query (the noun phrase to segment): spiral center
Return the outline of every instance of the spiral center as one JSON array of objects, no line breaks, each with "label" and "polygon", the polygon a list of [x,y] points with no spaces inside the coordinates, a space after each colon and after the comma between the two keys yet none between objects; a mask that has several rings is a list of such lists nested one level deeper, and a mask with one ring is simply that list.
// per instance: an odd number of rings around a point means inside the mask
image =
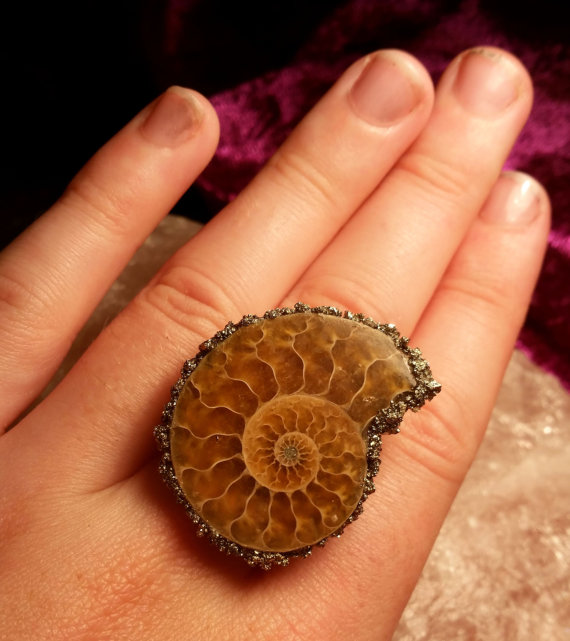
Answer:
[{"label": "spiral center", "polygon": [[266,405],[248,421],[243,436],[243,451],[244,461],[251,475],[263,486],[274,491],[292,492],[305,487],[314,479],[319,470],[320,455],[318,446],[314,439],[316,426],[315,413],[320,414],[326,402],[319,401],[301,396],[292,396],[274,400]]},{"label": "spiral center", "polygon": [[282,464],[287,465],[292,465],[296,463],[299,457],[299,453],[296,447],[292,445],[289,445],[282,448],[278,454],[278,458],[281,459]]},{"label": "spiral center", "polygon": [[313,444],[309,437],[299,432],[291,432],[280,435],[275,444],[274,451],[276,460],[280,465],[289,466],[303,465],[307,463],[313,448],[311,447]]}]

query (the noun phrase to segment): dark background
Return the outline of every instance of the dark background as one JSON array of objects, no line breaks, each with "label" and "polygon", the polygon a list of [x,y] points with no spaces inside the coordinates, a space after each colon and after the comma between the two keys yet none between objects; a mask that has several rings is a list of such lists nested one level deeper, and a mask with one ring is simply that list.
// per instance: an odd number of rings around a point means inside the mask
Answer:
[{"label": "dark background", "polygon": [[[22,3],[1,10],[2,120],[4,124],[2,138],[3,165],[0,194],[0,247],[6,244],[54,202],[72,177],[87,159],[137,112],[171,84],[190,86],[209,96],[269,70],[285,66],[301,42],[305,41],[320,19],[342,2],[289,2],[286,13],[273,3],[265,1],[243,3],[214,0],[188,3],[188,9],[183,16],[183,47],[170,52],[164,35],[168,32],[169,3],[122,0],[93,2],[79,0],[74,3]],[[192,212],[192,217],[205,220],[215,213],[211,205],[205,203],[195,190],[178,207],[177,212]]]},{"label": "dark background", "polygon": [[566,1],[463,0],[291,0],[284,3],[256,0],[245,2],[213,0],[76,0],[72,2],[5,2],[0,9],[0,51],[2,99],[0,105],[2,168],[0,172],[0,249],[56,201],[66,185],[88,158],[135,114],[172,83],[193,87],[212,99],[221,120],[220,150],[198,181],[177,204],[175,212],[205,222],[254,176],[263,162],[348,64],[358,57],[379,48],[395,47],[410,51],[426,65],[435,80],[455,55],[467,48],[483,44],[500,45],[520,57],[532,75],[536,88],[534,110],[507,164],[530,173],[545,185],[553,203],[553,227],[544,265],[518,345],[570,388],[570,25]]},{"label": "dark background", "polygon": [[[1,9],[2,131],[3,166],[0,185],[0,249],[55,201],[60,193],[82,164],[110,137],[139,110],[172,83],[191,86],[209,96],[267,72],[287,65],[314,33],[320,23],[347,0],[290,1],[283,4],[265,1],[231,2],[216,0],[142,1],[126,0],[78,1],[73,3],[43,2],[12,3]],[[568,36],[563,2],[495,2],[479,1],[480,10],[492,16],[499,29],[525,39],[538,49],[543,42],[563,39]],[[421,4],[401,2],[401,10],[391,12],[385,26],[367,34],[362,29],[354,44],[354,55],[380,47],[394,46],[403,48],[427,24],[460,9],[461,1],[432,1]],[[176,209],[205,222],[220,205],[205,200],[199,189],[193,188]],[[172,25],[174,6],[185,7],[176,13],[177,23]],[[172,33],[180,35],[174,50],[171,43]],[[348,56],[352,45],[349,40],[341,54]],[[389,3],[376,2],[378,14]],[[406,4],[416,8],[406,12]]]}]

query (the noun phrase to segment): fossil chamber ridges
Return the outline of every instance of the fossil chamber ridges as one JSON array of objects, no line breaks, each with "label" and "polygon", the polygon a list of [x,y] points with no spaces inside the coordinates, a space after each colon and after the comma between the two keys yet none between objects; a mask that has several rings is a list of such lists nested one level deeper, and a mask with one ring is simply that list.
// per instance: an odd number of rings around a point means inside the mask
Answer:
[{"label": "fossil chamber ridges", "polygon": [[287,564],[292,556],[309,556],[311,548],[338,534],[361,513],[363,501],[374,491],[373,478],[378,469],[382,433],[395,433],[406,409],[417,409],[441,389],[418,349],[410,349],[393,325],[381,325],[364,316],[327,307],[311,308],[298,302],[295,307],[271,310],[262,317],[246,316],[237,324],[231,323],[202,345],[197,356],[186,362],[155,434],[162,456],[160,472],[203,534],[225,552],[242,556],[248,563],[266,568]]}]

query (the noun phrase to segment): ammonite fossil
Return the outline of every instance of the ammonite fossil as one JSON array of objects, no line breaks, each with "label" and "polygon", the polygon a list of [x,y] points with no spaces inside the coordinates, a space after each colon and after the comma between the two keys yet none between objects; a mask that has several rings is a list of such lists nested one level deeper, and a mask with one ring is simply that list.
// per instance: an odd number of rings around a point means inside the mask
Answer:
[{"label": "ammonite fossil", "polygon": [[262,317],[246,316],[237,324],[231,323],[200,347],[199,355],[186,362],[155,434],[162,456],[160,472],[198,527],[198,534],[206,536],[223,551],[242,556],[248,563],[266,568],[287,564],[292,556],[309,556],[313,545],[322,545],[330,536],[336,536],[361,513],[364,500],[374,491],[373,478],[378,470],[382,433],[396,433],[406,409],[416,410],[441,390],[419,350],[410,348],[393,325],[382,325],[364,316],[327,307],[312,308],[299,302],[295,307],[271,310]]}]

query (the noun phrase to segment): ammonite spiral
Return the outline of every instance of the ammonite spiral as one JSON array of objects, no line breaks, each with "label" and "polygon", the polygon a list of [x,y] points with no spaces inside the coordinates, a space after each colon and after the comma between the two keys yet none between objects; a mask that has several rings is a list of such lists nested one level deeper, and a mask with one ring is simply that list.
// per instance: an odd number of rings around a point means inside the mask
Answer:
[{"label": "ammonite spiral", "polygon": [[311,308],[300,303],[293,308],[271,310],[262,317],[246,316],[237,324],[230,323],[202,346],[198,355],[186,363],[155,435],[162,453],[161,473],[198,527],[199,534],[205,535],[221,549],[242,556],[248,563],[266,568],[276,564],[286,565],[292,556],[307,556],[315,544],[321,545],[332,535],[336,536],[362,512],[362,503],[374,489],[373,478],[378,470],[382,433],[395,433],[406,409],[417,409],[440,390],[419,350],[410,349],[393,325],[381,325],[366,317],[330,307]]}]

